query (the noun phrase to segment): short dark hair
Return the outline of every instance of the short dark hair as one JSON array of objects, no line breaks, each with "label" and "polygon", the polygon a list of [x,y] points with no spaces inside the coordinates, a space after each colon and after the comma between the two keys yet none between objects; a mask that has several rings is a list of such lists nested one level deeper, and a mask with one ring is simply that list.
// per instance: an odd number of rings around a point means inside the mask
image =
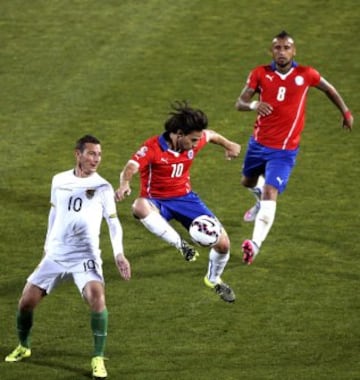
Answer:
[{"label": "short dark hair", "polygon": [[282,39],[289,38],[293,39],[293,38],[289,33],[284,30],[282,31],[277,35],[273,38],[276,39]]},{"label": "short dark hair", "polygon": [[82,137],[76,142],[75,147],[76,150],[80,150],[81,152],[84,150],[85,146],[86,143],[99,144],[100,144],[100,141],[95,137],[91,135],[88,134]]},{"label": "short dark hair", "polygon": [[172,133],[176,133],[180,130],[186,135],[194,131],[201,131],[207,128],[208,123],[208,119],[205,113],[199,109],[195,109],[190,106],[187,101],[176,101],[170,105],[173,111],[169,112],[169,117],[165,123],[165,130],[167,134]]}]

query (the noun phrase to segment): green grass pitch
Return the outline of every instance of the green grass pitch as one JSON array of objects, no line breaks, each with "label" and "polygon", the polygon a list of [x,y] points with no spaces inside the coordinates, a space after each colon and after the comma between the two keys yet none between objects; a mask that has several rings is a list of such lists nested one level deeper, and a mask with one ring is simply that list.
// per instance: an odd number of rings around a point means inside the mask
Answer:
[{"label": "green grass pitch", "polygon": [[[139,186],[134,182],[132,195],[117,207],[123,224],[126,252],[132,264],[133,278],[128,284],[121,280],[113,262],[106,225],[103,230],[102,243],[108,307],[110,317],[107,349],[109,380],[352,380],[360,378],[360,333],[359,156],[360,148],[358,126],[360,97],[359,2],[355,0],[240,1],[222,0],[123,0],[52,0],[13,0],[0,3],[0,126],[1,130],[0,203],[1,306],[0,341],[0,379],[89,380],[92,348],[88,311],[72,283],[65,284],[44,301],[36,311],[32,337],[33,355],[28,361],[14,364],[4,363],[3,358],[16,346],[15,317],[17,301],[26,278],[40,260],[47,222],[51,176],[74,165],[72,150],[75,139],[86,133],[92,133],[102,141],[103,159],[99,172],[116,187],[120,169],[145,138],[161,132],[171,101],[185,99],[208,113],[211,127],[243,145],[239,160],[227,162],[217,146],[208,146],[194,163],[192,175],[194,188],[223,222],[232,240],[232,256],[223,277],[235,290],[238,299],[232,306],[223,302],[202,284],[207,265],[207,249],[201,249],[201,257],[194,263],[186,263],[176,251],[146,231],[131,215],[130,207]],[[275,224],[254,265],[247,268],[241,264],[241,241],[251,235],[252,225],[243,223],[242,216],[254,199],[240,184],[241,164],[255,114],[235,112],[234,104],[250,69],[269,60],[268,47],[272,37],[284,29],[293,35],[297,45],[297,61],[312,65],[339,90],[352,110],[355,118],[354,131],[349,134],[340,130],[340,114],[322,93],[313,89],[309,92],[307,121],[298,162],[286,192],[280,197]]]}]

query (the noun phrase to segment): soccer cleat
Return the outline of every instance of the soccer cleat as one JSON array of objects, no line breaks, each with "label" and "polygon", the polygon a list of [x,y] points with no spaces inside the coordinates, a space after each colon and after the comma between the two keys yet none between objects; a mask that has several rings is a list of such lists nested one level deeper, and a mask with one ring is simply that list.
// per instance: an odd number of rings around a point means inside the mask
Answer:
[{"label": "soccer cleat", "polygon": [[104,362],[104,357],[100,356],[95,356],[97,357],[93,357],[91,361],[92,371],[92,375],[94,380],[106,379],[107,377],[107,373]]},{"label": "soccer cleat", "polygon": [[255,221],[255,219],[260,209],[260,201],[257,201],[255,205],[253,207],[246,211],[243,218],[245,222],[251,222]]},{"label": "soccer cleat", "polygon": [[185,240],[181,240],[181,247],[179,250],[181,254],[182,254],[186,261],[195,261],[199,254],[196,250],[195,248],[188,244]]},{"label": "soccer cleat", "polygon": [[242,262],[248,265],[251,265],[257,254],[259,250],[259,249],[255,243],[251,240],[245,240],[242,245],[243,257]]},{"label": "soccer cleat", "polygon": [[10,354],[5,357],[5,361],[8,362],[16,362],[20,361],[25,358],[27,358],[31,356],[31,349],[27,347],[25,347],[19,344]]},{"label": "soccer cleat", "polygon": [[[212,289],[214,289],[215,285],[214,283],[210,282],[210,281],[206,275],[204,278],[204,282],[206,286]],[[220,280],[219,278],[219,282],[222,282],[221,278]]]},{"label": "soccer cleat", "polygon": [[206,286],[213,289],[220,297],[220,298],[226,302],[232,303],[234,302],[236,298],[235,294],[231,288],[230,286],[225,283],[224,283],[220,278],[218,284],[213,284],[205,275],[204,280],[204,282]]},{"label": "soccer cleat", "polygon": [[216,293],[220,296],[221,299],[227,302],[232,303],[234,302],[236,297],[234,292],[233,291],[230,286],[223,282],[222,283],[216,284],[214,288]]}]

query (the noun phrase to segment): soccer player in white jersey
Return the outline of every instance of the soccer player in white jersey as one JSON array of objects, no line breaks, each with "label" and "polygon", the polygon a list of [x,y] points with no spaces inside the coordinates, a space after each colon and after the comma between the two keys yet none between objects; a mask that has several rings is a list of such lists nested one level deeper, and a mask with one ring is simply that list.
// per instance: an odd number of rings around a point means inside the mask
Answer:
[{"label": "soccer player in white jersey", "polygon": [[51,193],[51,205],[48,221],[48,228],[44,248],[44,255],[39,265],[28,278],[18,305],[17,318],[17,328],[19,344],[5,359],[6,362],[16,362],[31,356],[30,339],[34,310],[44,296],[48,295],[61,281],[69,278],[73,280],[82,296],[89,305],[91,312],[91,319],[90,323],[94,339],[94,354],[91,362],[93,378],[102,379],[108,377],[104,364],[104,352],[107,334],[108,316],[105,299],[101,252],[99,248],[99,239],[101,223],[104,217],[108,225],[111,242],[116,265],[121,275],[125,280],[129,280],[131,276],[130,264],[124,254],[123,245],[123,230],[117,215],[113,187],[96,172],[101,161],[101,145],[98,139],[90,135],[86,135],[77,141],[75,149],[76,168],[55,175],[52,180]]}]

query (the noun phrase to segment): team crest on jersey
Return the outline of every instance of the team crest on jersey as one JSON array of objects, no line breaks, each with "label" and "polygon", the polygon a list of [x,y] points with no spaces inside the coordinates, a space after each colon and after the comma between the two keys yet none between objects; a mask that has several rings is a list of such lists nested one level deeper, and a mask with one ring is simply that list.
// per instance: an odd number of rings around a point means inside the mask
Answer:
[{"label": "team crest on jersey", "polygon": [[296,85],[301,86],[304,84],[304,78],[301,76],[297,76],[296,75],[295,80]]},{"label": "team crest on jersey", "polygon": [[136,152],[135,156],[138,158],[144,157],[146,154],[148,150],[149,149],[145,146],[143,146]]},{"label": "team crest on jersey", "polygon": [[193,159],[194,155],[194,151],[192,149],[188,151],[187,155],[189,159]]},{"label": "team crest on jersey", "polygon": [[85,193],[87,198],[90,199],[92,199],[93,198],[95,193],[95,189],[87,189]]}]

